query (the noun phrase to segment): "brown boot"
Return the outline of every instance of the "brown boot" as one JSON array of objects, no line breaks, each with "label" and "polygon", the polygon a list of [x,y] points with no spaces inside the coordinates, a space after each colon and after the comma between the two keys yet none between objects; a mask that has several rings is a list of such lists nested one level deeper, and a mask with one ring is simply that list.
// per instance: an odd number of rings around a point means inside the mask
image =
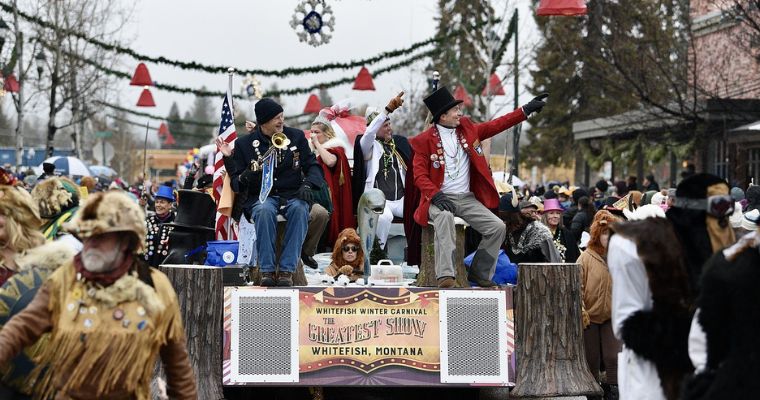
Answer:
[{"label": "brown boot", "polygon": [[452,288],[454,287],[456,283],[454,278],[452,277],[443,277],[437,279],[439,289],[440,288]]},{"label": "brown boot", "polygon": [[275,276],[275,272],[262,272],[261,275],[261,286],[270,287],[276,286]]},{"label": "brown boot", "polygon": [[289,287],[293,286],[292,273],[290,272],[279,272],[277,282],[277,286],[282,287]]},{"label": "brown boot", "polygon": [[478,285],[477,286],[485,288],[497,286],[497,284],[490,280],[485,279],[481,279],[481,278],[471,273],[469,273],[467,278],[469,282],[474,282]]}]

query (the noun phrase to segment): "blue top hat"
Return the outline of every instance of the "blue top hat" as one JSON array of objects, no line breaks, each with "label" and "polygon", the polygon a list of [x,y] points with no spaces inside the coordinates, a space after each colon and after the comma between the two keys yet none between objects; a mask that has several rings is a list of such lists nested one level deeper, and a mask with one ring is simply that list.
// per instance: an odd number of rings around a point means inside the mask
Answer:
[{"label": "blue top hat", "polygon": [[171,202],[175,202],[175,199],[173,191],[171,187],[165,185],[161,185],[158,189],[157,193],[155,197],[157,198],[161,198],[169,200]]}]

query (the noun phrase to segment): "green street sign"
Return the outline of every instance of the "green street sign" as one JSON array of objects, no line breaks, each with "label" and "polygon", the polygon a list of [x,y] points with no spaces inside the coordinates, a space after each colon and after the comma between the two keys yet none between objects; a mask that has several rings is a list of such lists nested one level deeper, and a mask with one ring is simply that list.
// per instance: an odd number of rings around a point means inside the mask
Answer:
[{"label": "green street sign", "polygon": [[100,138],[108,138],[112,137],[113,133],[109,131],[98,131],[94,133],[95,137]]}]

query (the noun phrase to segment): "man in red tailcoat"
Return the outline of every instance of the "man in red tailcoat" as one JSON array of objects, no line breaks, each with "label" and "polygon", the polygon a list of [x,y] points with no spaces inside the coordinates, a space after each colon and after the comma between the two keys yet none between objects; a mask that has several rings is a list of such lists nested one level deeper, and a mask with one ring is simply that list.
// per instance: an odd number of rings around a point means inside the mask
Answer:
[{"label": "man in red tailcoat", "polygon": [[414,182],[421,192],[420,203],[414,214],[415,221],[422,226],[433,225],[435,229],[435,268],[439,287],[446,288],[453,287],[455,283],[455,270],[453,256],[455,248],[455,234],[454,217],[460,217],[483,236],[473,259],[468,278],[482,287],[496,286],[491,280],[494,273],[499,249],[505,237],[505,225],[490,209],[498,208],[499,198],[482,146],[483,141],[523,121],[533,112],[540,111],[545,104],[545,95],[538,96],[521,108],[488,122],[477,124],[462,115],[460,105],[462,100],[455,100],[446,87],[441,87],[423,100],[433,116],[433,126],[410,140],[414,153],[413,162]]}]

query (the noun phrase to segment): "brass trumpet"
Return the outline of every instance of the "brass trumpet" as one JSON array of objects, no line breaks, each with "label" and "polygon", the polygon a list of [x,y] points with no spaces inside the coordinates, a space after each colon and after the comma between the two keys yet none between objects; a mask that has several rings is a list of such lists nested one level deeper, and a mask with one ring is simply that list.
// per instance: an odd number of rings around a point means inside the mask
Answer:
[{"label": "brass trumpet", "polygon": [[256,171],[260,170],[263,166],[263,162],[276,150],[282,150],[286,149],[291,142],[283,132],[278,132],[273,135],[271,139],[272,145],[264,154],[259,160],[253,160],[249,167],[252,171]]},{"label": "brass trumpet", "polygon": [[290,144],[290,140],[287,137],[283,132],[276,132],[272,137],[272,146],[280,150],[284,149]]}]

